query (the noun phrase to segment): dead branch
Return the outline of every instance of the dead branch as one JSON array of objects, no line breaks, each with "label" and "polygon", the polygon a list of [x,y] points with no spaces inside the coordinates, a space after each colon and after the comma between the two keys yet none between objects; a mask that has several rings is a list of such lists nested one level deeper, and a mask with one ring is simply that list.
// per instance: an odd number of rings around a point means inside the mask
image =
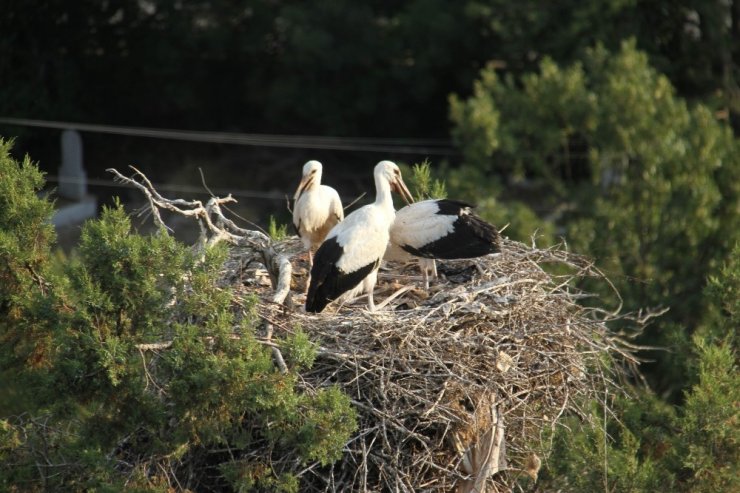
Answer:
[{"label": "dead branch", "polygon": [[[276,345],[272,345],[273,356],[277,365],[282,373],[287,373],[288,369],[280,350]],[[270,343],[272,338],[273,332],[273,325],[268,322],[267,325],[267,329],[266,342]]]},{"label": "dead branch", "polygon": [[163,221],[160,213],[160,209],[196,219],[199,225],[201,233],[197,245],[199,249],[224,241],[233,245],[258,249],[262,254],[271,276],[275,293],[273,301],[280,304],[284,302],[289,292],[291,273],[290,262],[283,256],[275,252],[272,246],[272,240],[262,232],[241,228],[223,214],[221,205],[237,201],[230,195],[224,198],[211,197],[204,206],[199,200],[187,201],[180,199],[168,199],[161,196],[143,173],[131,165],[134,175],[128,178],[112,168],[106,170],[114,175],[117,181],[134,186],[144,194],[148,201],[147,212],[151,213],[155,223],[160,227],[160,231],[167,232],[173,231]]}]

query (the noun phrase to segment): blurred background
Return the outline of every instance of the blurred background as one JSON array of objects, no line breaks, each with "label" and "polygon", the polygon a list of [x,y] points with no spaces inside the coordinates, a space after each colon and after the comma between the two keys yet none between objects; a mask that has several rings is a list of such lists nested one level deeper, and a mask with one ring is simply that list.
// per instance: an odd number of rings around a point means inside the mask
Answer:
[{"label": "blurred background", "polygon": [[[720,0],[675,2],[616,0],[535,2],[418,0],[412,1],[275,1],[83,0],[75,2],[5,0],[0,21],[0,117],[131,127],[246,134],[269,137],[261,143],[241,145],[197,142],[198,135],[179,140],[139,137],[115,133],[83,132],[84,162],[92,191],[104,204],[111,195],[126,195],[128,191],[110,188],[105,168],[135,165],[158,183],[200,186],[199,166],[211,187],[241,193],[242,206],[254,209],[249,218],[259,222],[267,212],[285,210],[283,196],[296,185],[303,162],[319,158],[327,168],[326,180],[342,186],[343,194],[353,196],[372,185],[368,171],[381,158],[413,163],[428,157],[434,166],[461,166],[468,142],[452,142],[451,132],[466,124],[450,118],[450,96],[470,97],[484,67],[517,86],[547,58],[564,67],[581,62],[596,45],[617,53],[624,40],[633,40],[633,47],[648,57],[647,64],[668,79],[679,97],[708,104],[719,119],[737,122],[738,106],[737,65],[737,2]],[[60,163],[59,129],[0,124],[0,134],[16,137],[15,153],[29,153],[54,182]],[[470,163],[509,180],[515,163],[492,154],[483,163]],[[537,143],[519,142],[518,157],[526,178],[537,178],[528,168]],[[573,168],[581,167],[587,147],[569,136]],[[312,136],[344,138],[307,148]],[[544,204],[534,204],[540,213],[549,211]]]},{"label": "blurred background", "polygon": [[[19,158],[27,154],[46,172],[50,187],[59,186],[62,129],[77,128],[81,137],[88,191],[100,207],[118,196],[133,208],[141,199],[138,192],[116,186],[105,168],[137,166],[170,198],[206,198],[199,169],[216,194],[235,194],[238,214],[264,227],[271,215],[284,224],[290,221],[285,197],[294,193],[303,163],[314,158],[324,163],[324,180],[349,201],[365,190],[372,196],[371,166],[384,158],[408,165],[430,160],[434,179],[444,180],[449,196],[478,203],[480,213],[514,239],[546,246],[565,241],[571,250],[590,256],[611,277],[623,299],[616,300],[610,287],[588,286],[608,304],[645,315],[668,308],[668,312],[652,321],[634,343],[662,349],[644,351],[643,379],[633,381],[638,399],[615,404],[621,425],[615,429],[612,456],[626,458],[618,475],[646,488],[682,477],[690,467],[677,459],[662,460],[677,430],[696,431],[696,444],[707,439],[709,431],[679,422],[695,411],[737,433],[737,406],[715,385],[717,399],[693,411],[685,406],[691,387],[705,384],[706,343],[728,348],[732,371],[736,370],[740,287],[740,151],[737,136],[740,125],[740,2],[736,0],[528,0],[286,1],[80,0],[74,1],[4,0],[0,12],[0,136],[16,139],[12,152]],[[719,439],[706,444],[705,469],[720,475],[738,457],[736,448]],[[598,458],[591,464],[551,466],[563,476],[573,467],[601,468]],[[59,239],[74,246],[75,227]]]}]

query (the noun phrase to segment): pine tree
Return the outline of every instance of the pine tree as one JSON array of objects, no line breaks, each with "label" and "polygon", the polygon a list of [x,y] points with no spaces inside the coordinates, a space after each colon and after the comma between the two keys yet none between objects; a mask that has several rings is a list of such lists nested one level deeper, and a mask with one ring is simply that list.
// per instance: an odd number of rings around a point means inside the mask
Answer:
[{"label": "pine tree", "polygon": [[524,75],[521,80],[501,79],[491,67],[483,70],[470,99],[451,98],[451,115],[455,136],[469,165],[485,175],[512,174],[526,177],[541,194],[530,194],[529,205],[558,209],[552,216],[574,250],[591,255],[615,282],[628,310],[670,305],[670,312],[648,330],[639,342],[671,349],[648,355],[658,363],[648,367],[648,375],[660,391],[669,391],[676,397],[687,380],[684,353],[691,353],[691,331],[700,324],[707,306],[701,292],[709,275],[715,272],[738,238],[740,193],[737,187],[740,170],[739,145],[730,128],[717,121],[705,105],[690,106],[676,95],[669,81],[650,66],[646,55],[635,48],[634,42],[625,42],[616,54],[599,47],[589,50],[583,61],[564,68],[545,58],[538,73]]},{"label": "pine tree", "polygon": [[[653,388],[633,387],[625,397],[607,399],[612,411],[605,411],[603,402],[583,404],[590,409],[588,426],[573,417],[569,428],[555,432],[551,458],[541,479],[545,489],[589,492],[599,490],[645,492],[666,489],[673,491],[736,491],[739,435],[737,353],[739,254],[740,145],[729,127],[718,121],[707,106],[689,104],[677,96],[668,80],[649,65],[647,56],[627,41],[616,54],[599,47],[589,50],[583,60],[564,68],[545,58],[537,72],[516,79],[500,77],[491,67],[483,70],[470,99],[451,98],[453,133],[473,174],[495,179],[499,171],[528,180],[535,190],[546,190],[551,199],[535,196],[531,205],[562,204],[563,213],[553,215],[572,249],[592,255],[614,282],[627,310],[666,305],[671,311],[651,323],[638,341],[667,349],[645,355],[658,362],[642,366]],[[507,207],[505,188],[501,187],[502,205]]]},{"label": "pine tree", "polygon": [[22,375],[27,386],[14,389],[28,405],[20,415],[11,403],[0,406],[0,488],[30,491],[119,491],[124,488],[142,491],[168,491],[172,488],[194,489],[298,491],[297,470],[273,470],[271,457],[252,453],[259,446],[303,469],[310,463],[327,465],[336,460],[357,423],[348,397],[331,385],[310,393],[299,388],[299,372],[310,368],[317,349],[301,330],[284,339],[272,339],[284,349],[288,369],[282,372],[273,361],[271,348],[255,339],[260,322],[254,310],[256,299],[239,297],[218,281],[228,250],[218,245],[197,253],[162,230],[148,237],[135,232],[121,204],[103,210],[101,217],[84,225],[77,255],[61,267],[52,262],[53,237],[48,221],[52,203],[35,195],[44,182],[29,160],[20,165],[8,156],[6,143],[0,154],[0,188],[3,197],[2,218],[3,334],[2,358],[5,375]]}]

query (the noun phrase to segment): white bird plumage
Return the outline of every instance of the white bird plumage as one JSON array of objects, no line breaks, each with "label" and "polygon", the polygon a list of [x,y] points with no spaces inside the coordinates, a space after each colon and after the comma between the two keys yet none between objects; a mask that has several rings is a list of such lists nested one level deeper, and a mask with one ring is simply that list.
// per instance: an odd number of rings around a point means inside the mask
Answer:
[{"label": "white bird plumage", "polygon": [[344,213],[340,197],[336,190],[321,183],[323,167],[320,162],[314,160],[306,162],[303,167],[302,178],[294,196],[293,223],[309,254],[309,269],[312,264],[312,252],[316,250],[326,237],[328,233],[333,227],[344,219]]},{"label": "white bird plumage", "polygon": [[471,205],[461,201],[446,199],[431,199],[411,204],[397,211],[395,219],[390,231],[390,240],[384,259],[389,260],[407,260],[413,257],[418,258],[426,286],[428,289],[428,275],[436,276],[436,267],[434,259],[450,259],[473,258],[500,251],[500,238],[496,228],[473,213]]},{"label": "white bird plumage", "polygon": [[374,311],[373,290],[377,277],[377,271],[389,240],[389,231],[395,217],[391,192],[396,191],[408,202],[412,198],[403,181],[399,168],[392,161],[380,161],[373,170],[376,189],[376,202],[360,208],[350,214],[331,230],[315,255],[306,302],[306,310],[310,312],[320,312],[329,303],[350,290],[360,290],[367,292],[369,309]]}]

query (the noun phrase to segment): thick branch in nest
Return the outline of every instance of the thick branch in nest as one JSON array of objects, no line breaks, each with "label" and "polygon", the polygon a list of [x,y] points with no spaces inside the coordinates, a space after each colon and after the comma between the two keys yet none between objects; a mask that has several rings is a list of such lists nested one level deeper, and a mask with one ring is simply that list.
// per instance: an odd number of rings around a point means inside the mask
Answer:
[{"label": "thick branch in nest", "polygon": [[490,404],[490,421],[488,427],[479,434],[477,442],[469,447],[464,453],[461,469],[473,478],[460,482],[457,489],[458,493],[481,493],[485,491],[488,478],[505,469],[506,459],[505,455],[503,418],[500,417],[494,404]]}]

